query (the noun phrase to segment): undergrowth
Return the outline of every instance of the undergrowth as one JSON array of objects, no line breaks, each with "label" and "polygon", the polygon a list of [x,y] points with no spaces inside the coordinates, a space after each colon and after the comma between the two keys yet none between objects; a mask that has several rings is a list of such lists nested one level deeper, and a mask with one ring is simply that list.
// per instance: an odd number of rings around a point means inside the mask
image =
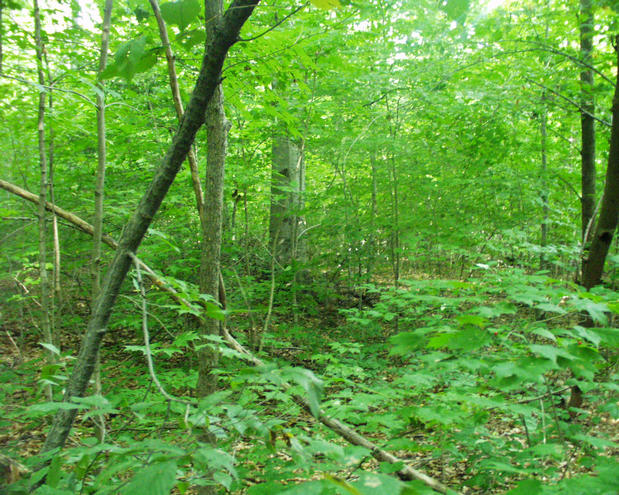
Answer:
[{"label": "undergrowth", "polygon": [[[41,351],[31,347],[20,365],[9,355],[0,365],[1,397],[0,441],[4,451],[23,463],[25,475],[6,488],[8,494],[25,493],[45,474],[48,481],[35,494],[142,494],[192,493],[196,486],[215,482],[221,490],[236,494],[340,494],[386,495],[435,493],[420,482],[402,482],[394,474],[403,466],[376,462],[367,448],[350,445],[322,426],[293,400],[294,393],[305,396],[314,410],[339,419],[415,468],[427,473],[461,493],[558,494],[612,494],[619,493],[617,363],[618,332],[614,324],[619,308],[617,293],[601,287],[586,293],[580,287],[539,274],[527,275],[522,270],[481,270],[468,281],[430,280],[403,282],[399,289],[367,285],[359,289],[377,295],[373,306],[341,310],[346,322],[335,329],[292,323],[281,317],[273,332],[263,337],[263,367],[252,367],[243,354],[226,346],[221,338],[203,343],[196,332],[178,324],[184,319],[173,313],[155,334],[151,352],[160,385],[178,401],[164,398],[144,366],[145,347],[140,342],[140,320],[126,316],[119,324],[118,337],[105,345],[103,356],[104,396],[93,396],[62,404],[62,387],[73,362],[72,354],[59,354],[56,366],[42,366]],[[191,397],[198,377],[191,356],[201,344],[220,348],[220,391],[199,402]],[[79,418],[69,444],[63,451],[33,456],[40,447],[50,418],[60,408],[78,408]],[[105,443],[98,443],[92,432],[93,416],[104,414],[108,431]],[[576,385],[583,393],[584,403],[570,408],[570,392]],[[216,439],[215,445],[198,442],[196,434],[207,429]],[[43,386],[53,385],[55,402],[44,402]],[[34,471],[48,456],[53,460],[47,469]]]}]

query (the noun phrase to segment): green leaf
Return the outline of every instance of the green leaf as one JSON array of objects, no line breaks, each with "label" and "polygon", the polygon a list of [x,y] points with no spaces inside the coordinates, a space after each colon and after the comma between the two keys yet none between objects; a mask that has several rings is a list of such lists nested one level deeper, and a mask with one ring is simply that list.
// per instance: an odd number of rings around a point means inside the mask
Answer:
[{"label": "green leaf", "polygon": [[157,58],[157,51],[151,48],[147,48],[147,42],[148,40],[146,36],[129,41],[120,46],[115,55],[112,63],[108,65],[101,75],[101,79],[108,79],[114,77],[121,77],[130,80],[137,73],[144,72],[151,68],[156,62]]},{"label": "green leaf", "polygon": [[200,5],[197,0],[180,0],[176,2],[168,2],[161,5],[161,12],[164,19],[167,23],[177,25],[182,32],[189,24],[195,20],[200,12]]},{"label": "green leaf", "polygon": [[466,314],[457,317],[456,319],[461,326],[475,326],[481,329],[485,328],[489,323],[488,319],[482,316],[474,315],[470,314]]},{"label": "green leaf", "polygon": [[506,495],[537,495],[543,492],[542,484],[540,481],[533,479],[528,479],[519,482],[516,488],[513,489],[506,493]]},{"label": "green leaf", "polygon": [[581,311],[586,311],[596,323],[600,323],[601,325],[605,325],[609,322],[606,314],[609,310],[608,306],[602,303],[598,303],[586,298],[579,299],[575,299],[571,300],[571,304],[577,309]]},{"label": "green leaf", "polygon": [[535,328],[535,329],[530,332],[537,335],[538,335],[554,342],[556,342],[556,337],[552,332],[545,328]]},{"label": "green leaf", "polygon": [[307,395],[306,397],[312,414],[316,417],[318,417],[320,412],[320,400],[323,388],[323,383],[312,371],[302,368],[294,367],[296,368],[288,367],[282,369],[282,377],[299,385],[304,389]]},{"label": "green leaf", "polygon": [[537,305],[536,304],[536,309],[543,310],[541,311],[551,312],[559,314],[565,314],[567,311],[563,308],[555,304],[549,303],[541,303]]},{"label": "green leaf", "polygon": [[41,342],[38,344],[48,350],[55,355],[58,356],[60,355],[60,351],[57,347],[50,343]]},{"label": "green leaf", "polygon": [[341,6],[339,0],[310,0],[313,5],[321,9],[326,10],[330,10]]},{"label": "green leaf", "polygon": [[362,495],[398,495],[403,488],[403,484],[396,478],[387,474],[373,473],[362,473],[357,481],[353,482],[352,484],[358,491]]},{"label": "green leaf", "polygon": [[542,345],[532,344],[528,346],[532,352],[538,355],[546,358],[550,360],[557,365],[561,365],[558,362],[558,358],[564,358],[568,360],[572,360],[576,358],[575,356],[566,351],[566,350],[549,345]]},{"label": "green leaf", "polygon": [[60,455],[56,455],[52,460],[46,479],[46,483],[53,488],[57,488],[60,482],[62,473],[61,466],[62,468],[62,458]]},{"label": "green leaf", "polygon": [[465,18],[469,9],[470,4],[470,0],[447,0],[447,3],[441,3],[441,7],[447,14],[451,19],[458,21],[463,21]]},{"label": "green leaf", "polygon": [[44,402],[46,403],[32,405],[28,409],[29,412],[36,413],[46,413],[44,414],[55,412],[59,410],[76,410],[85,409],[86,406],[73,403],[65,402]]},{"label": "green leaf", "polygon": [[168,495],[176,483],[176,472],[177,466],[175,461],[168,461],[150,465],[143,469],[137,472],[131,481],[119,492],[123,495],[143,495],[146,491],[150,495]]},{"label": "green leaf", "polygon": [[413,352],[421,347],[425,344],[425,336],[420,332],[414,331],[412,332],[402,332],[396,335],[392,336],[389,340],[393,346],[390,351],[390,354],[395,355],[405,355]]}]

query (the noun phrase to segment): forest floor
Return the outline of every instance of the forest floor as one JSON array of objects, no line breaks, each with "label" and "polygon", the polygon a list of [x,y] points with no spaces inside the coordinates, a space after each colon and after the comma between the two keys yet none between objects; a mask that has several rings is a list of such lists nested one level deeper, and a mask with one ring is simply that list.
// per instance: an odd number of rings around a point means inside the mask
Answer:
[{"label": "forest floor", "polygon": [[[1,408],[4,418],[0,423],[0,451],[10,453],[12,457],[24,460],[40,452],[49,425],[44,418],[25,414],[32,405],[43,401],[43,395],[38,381],[45,357],[35,332],[16,326],[2,326],[0,340],[3,351],[0,357],[0,380],[4,389]],[[349,338],[346,321],[336,312],[303,318],[294,325],[289,314],[276,315],[269,341],[282,343],[275,347],[264,346],[279,361],[308,368],[318,375],[337,365],[337,345]],[[464,494],[482,493],[487,494],[502,493],[514,485],[514,481],[522,478],[521,472],[506,472],[483,490],[470,481],[474,469],[466,458],[460,458],[449,450],[458,447],[457,442],[446,448],[446,433],[439,429],[418,424],[403,433],[418,446],[418,451],[389,449],[406,463]],[[111,332],[106,336],[103,355],[104,394],[110,396],[131,391],[142,394],[145,381],[126,374],[128,369],[146,369],[142,356],[124,351],[124,345],[140,343],[133,330]],[[400,378],[401,359],[388,356],[386,348],[380,349],[388,338],[381,332],[368,341],[376,351],[380,371],[331,381],[325,392],[325,400],[333,393],[339,398],[346,388],[350,400]],[[595,403],[585,401],[575,421],[588,436],[607,440],[610,446],[603,455],[619,457],[619,422],[608,414],[600,414]],[[530,434],[525,423],[490,409],[485,426],[485,437],[522,445],[522,449],[530,448]],[[253,473],[243,481],[244,488],[229,493],[243,493],[266,479],[262,471],[272,461],[282,464],[290,462],[295,455],[289,452],[290,442],[283,437],[275,452],[260,460],[247,460],[246,471]],[[547,456],[543,462],[549,465],[538,467],[540,472],[553,471],[562,479],[589,472],[588,467],[575,461],[582,452],[578,445],[568,444],[570,455],[559,457]],[[268,400],[262,410],[265,414],[285,419],[289,436],[313,435],[322,429],[309,414],[303,412],[286,416]],[[343,479],[355,480],[358,471],[384,472],[384,468],[371,458],[365,458],[360,462],[332,474]],[[77,446],[93,436],[93,419],[77,420],[68,445]],[[109,415],[107,426],[113,436],[128,427],[126,414]],[[80,338],[75,332],[65,331],[60,337],[62,349],[76,349]],[[380,429],[365,428],[364,434],[380,446],[394,440],[385,436]],[[366,413],[377,416],[393,414],[387,403],[382,405],[368,408]],[[288,483],[323,477],[324,473],[318,472],[314,475],[299,471],[297,477],[286,479]],[[242,436],[235,442],[234,451],[239,453],[252,448]],[[366,417],[344,418],[350,419],[352,426],[362,430],[368,421]],[[172,374],[175,360],[180,366],[186,360],[177,355],[164,365]],[[340,445],[345,445],[344,441],[323,430],[320,436]],[[191,388],[180,385],[173,392],[180,395],[191,395]],[[354,358],[345,365],[363,370],[364,361],[354,362]],[[557,439],[544,436],[540,442],[555,443]],[[142,437],[152,432],[136,431],[136,435]],[[316,360],[316,355],[325,356],[323,361]],[[315,334],[320,329],[320,340]]]}]

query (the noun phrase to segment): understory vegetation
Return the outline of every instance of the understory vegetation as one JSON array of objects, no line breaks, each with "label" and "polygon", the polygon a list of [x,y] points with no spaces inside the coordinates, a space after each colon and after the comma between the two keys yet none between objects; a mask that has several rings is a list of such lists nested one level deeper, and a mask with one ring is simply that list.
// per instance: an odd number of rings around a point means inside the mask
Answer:
[{"label": "understory vegetation", "polygon": [[612,495],[619,493],[619,252],[616,237],[619,196],[619,3],[611,0],[444,0],[292,3],[273,0],[175,0],[55,1],[0,0],[0,495],[36,494],[427,495],[433,494]]}]

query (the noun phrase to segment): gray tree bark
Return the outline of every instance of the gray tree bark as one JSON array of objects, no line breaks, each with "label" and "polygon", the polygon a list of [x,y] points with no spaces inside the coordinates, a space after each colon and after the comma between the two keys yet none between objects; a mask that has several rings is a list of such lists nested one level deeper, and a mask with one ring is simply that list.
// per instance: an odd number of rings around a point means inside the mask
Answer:
[{"label": "gray tree bark", "polygon": [[[38,207],[39,255],[40,297],[41,301],[41,327],[44,341],[49,344],[53,344],[53,337],[51,329],[50,311],[51,307],[50,288],[48,273],[46,266],[47,261],[46,242],[47,237],[46,218],[46,209],[48,181],[45,138],[45,127],[46,95],[44,90],[40,89],[38,97],[38,143],[40,174],[40,183]],[[45,87],[45,80],[43,68],[43,52],[44,48],[41,33],[40,11],[38,1],[34,0],[35,41],[38,81],[41,88]],[[54,353],[48,350],[47,359],[49,363],[53,363],[55,359]],[[45,389],[48,400],[52,400],[52,390],[48,384]]]},{"label": "gray tree bark", "polygon": [[[220,283],[220,266],[223,216],[223,198],[225,163],[229,125],[224,113],[224,99],[222,86],[218,85],[206,110],[207,154],[207,163],[204,192],[204,222],[202,226],[202,238],[200,276],[200,292],[211,296],[219,301]],[[207,345],[199,351],[199,370],[197,388],[197,397],[206,397],[217,389],[217,377],[211,373],[218,363],[218,351]],[[216,34],[213,28],[222,15],[222,0],[205,0],[205,9],[207,42],[212,41]],[[201,335],[220,335],[220,322],[211,318],[204,318],[201,324]]]},{"label": "gray tree bark", "polygon": [[[105,96],[103,83],[100,79],[98,83],[99,90],[96,95],[97,117],[97,167],[94,192],[95,206],[93,224],[94,231],[93,240],[93,247],[91,255],[91,296],[93,308],[101,287],[101,256],[104,210],[104,194],[106,163],[106,131],[105,108]],[[104,10],[101,43],[98,72],[99,78],[107,64],[111,18],[113,0],[106,0]],[[103,415],[99,415],[95,418],[95,433],[100,443],[105,440],[105,420]],[[95,370],[95,393],[100,395],[102,391],[100,371],[100,360],[98,355]]]},{"label": "gray tree bark", "polygon": [[303,242],[299,237],[304,226],[304,220],[300,213],[303,207],[305,184],[305,170],[302,151],[299,146],[286,135],[278,135],[273,138],[270,220],[269,232],[270,244],[273,250],[272,254],[281,265],[288,265],[293,259],[301,259],[304,255],[305,250]]},{"label": "gray tree bark", "polygon": [[[206,48],[199,75],[184,117],[167,153],[133,215],[124,228],[115,257],[106,274],[90,320],[72,373],[66,385],[64,401],[70,401],[72,397],[81,397],[85,393],[94,368],[101,341],[105,333],[110,316],[121,286],[132,262],[130,254],[135,253],[184,160],[195,138],[196,133],[204,121],[206,108],[220,82],[223,64],[229,49],[238,39],[239,31],[260,0],[234,0],[220,21],[215,24],[216,35]],[[63,447],[71,429],[76,414],[75,410],[60,410],[56,415],[43,447],[43,452]]]}]

